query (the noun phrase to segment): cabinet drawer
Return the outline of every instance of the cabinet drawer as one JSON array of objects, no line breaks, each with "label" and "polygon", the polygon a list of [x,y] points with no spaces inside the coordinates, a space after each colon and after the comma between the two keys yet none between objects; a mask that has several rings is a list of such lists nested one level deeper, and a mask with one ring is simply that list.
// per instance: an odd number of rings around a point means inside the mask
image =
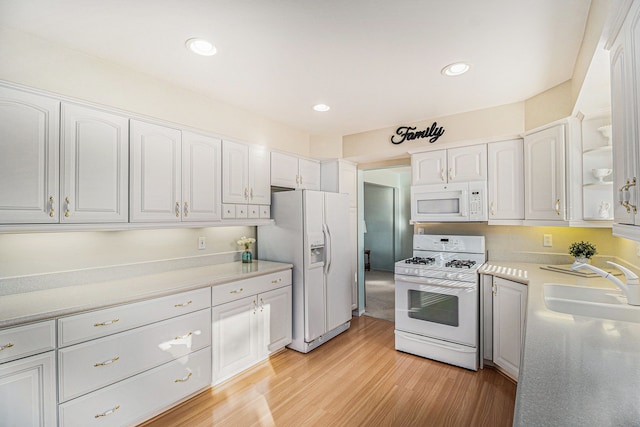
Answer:
[{"label": "cabinet drawer", "polygon": [[248,218],[248,205],[236,205],[235,217],[238,219],[244,219]]},{"label": "cabinet drawer", "polygon": [[105,336],[180,315],[200,310],[209,306],[210,296],[210,288],[205,288],[169,296],[120,306],[119,306],[58,319],[58,346],[63,347],[73,344]]},{"label": "cabinet drawer", "polygon": [[6,329],[0,331],[0,363],[55,349],[55,321],[51,320],[43,322]]},{"label": "cabinet drawer", "polygon": [[59,405],[59,425],[87,427],[92,426],[114,426],[135,425],[167,409],[174,403],[210,385],[211,381],[211,353],[210,346],[110,386],[63,404]]},{"label": "cabinet drawer", "polygon": [[214,306],[274,289],[291,284],[291,269],[288,270],[233,282],[219,285],[212,287],[212,306]]},{"label": "cabinet drawer", "polygon": [[262,219],[270,219],[270,206],[268,205],[260,205],[260,210],[259,217]]},{"label": "cabinet drawer", "polygon": [[260,206],[258,205],[249,205],[248,208],[248,218],[255,219],[260,218]]},{"label": "cabinet drawer", "polygon": [[223,204],[222,207],[222,219],[235,219],[236,215],[236,208],[234,204]]},{"label": "cabinet drawer", "polygon": [[58,351],[59,379],[59,400],[63,402],[143,371],[154,367],[191,352],[210,345],[211,339],[211,308],[96,340],[68,347]]}]

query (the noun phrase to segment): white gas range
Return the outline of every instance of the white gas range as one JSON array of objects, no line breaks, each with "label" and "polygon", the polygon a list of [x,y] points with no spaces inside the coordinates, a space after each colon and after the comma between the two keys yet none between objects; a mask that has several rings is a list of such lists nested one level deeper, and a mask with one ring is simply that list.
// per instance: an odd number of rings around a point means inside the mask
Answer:
[{"label": "white gas range", "polygon": [[478,270],[486,260],[484,236],[420,235],[414,235],[414,248],[413,257],[395,264],[396,329],[395,334],[395,346],[398,350],[470,369],[477,370],[479,361],[478,343],[479,329],[479,291]]}]

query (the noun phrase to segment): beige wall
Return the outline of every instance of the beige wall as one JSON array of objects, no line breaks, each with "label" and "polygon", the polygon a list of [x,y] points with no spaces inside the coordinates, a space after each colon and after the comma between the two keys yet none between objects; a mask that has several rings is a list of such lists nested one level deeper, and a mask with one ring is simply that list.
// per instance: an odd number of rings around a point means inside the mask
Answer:
[{"label": "beige wall", "polygon": [[310,138],[310,151],[309,156],[318,159],[338,159],[343,157],[342,146],[342,135],[312,135]]},{"label": "beige wall", "polygon": [[299,130],[217,101],[197,93],[175,86],[151,76],[62,47],[40,38],[5,28],[0,28],[0,79],[95,103],[161,119],[238,140],[257,144],[306,156],[310,155],[310,138],[308,134]]},{"label": "beige wall", "polygon": [[[241,249],[236,242],[242,236],[255,237],[255,227],[214,227],[209,228],[118,231],[42,233],[8,234],[0,234],[0,278],[11,277],[42,273],[83,269],[95,267],[110,266],[233,252]],[[198,239],[206,236],[206,250],[197,250]]]},{"label": "beige wall", "polygon": [[[524,103],[517,103],[437,118],[427,119],[423,121],[414,123],[400,123],[396,126],[350,135],[343,137],[343,154],[345,158],[359,162],[367,163],[396,158],[407,157],[407,152],[423,148],[446,147],[447,143],[461,141],[517,135],[524,131]],[[434,143],[430,143],[427,138],[404,142],[396,145],[390,142],[391,137],[395,132],[398,126],[416,126],[418,130],[424,129],[430,126],[435,121],[445,128],[445,133]]]},{"label": "beige wall", "polygon": [[530,130],[547,124],[572,115],[573,105],[571,94],[572,86],[572,81],[567,81],[525,101],[525,129]]}]

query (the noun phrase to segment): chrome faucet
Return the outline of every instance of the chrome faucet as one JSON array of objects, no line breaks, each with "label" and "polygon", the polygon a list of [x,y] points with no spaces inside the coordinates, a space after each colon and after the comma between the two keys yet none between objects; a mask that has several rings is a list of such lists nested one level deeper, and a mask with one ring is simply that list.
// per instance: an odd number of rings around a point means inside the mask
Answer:
[{"label": "chrome faucet", "polygon": [[572,270],[577,270],[581,268],[586,268],[609,280],[619,287],[626,296],[628,304],[633,305],[640,305],[640,281],[637,275],[628,269],[618,264],[608,261],[607,262],[620,270],[624,273],[626,280],[626,284],[611,274],[589,264],[574,262],[571,267]]}]

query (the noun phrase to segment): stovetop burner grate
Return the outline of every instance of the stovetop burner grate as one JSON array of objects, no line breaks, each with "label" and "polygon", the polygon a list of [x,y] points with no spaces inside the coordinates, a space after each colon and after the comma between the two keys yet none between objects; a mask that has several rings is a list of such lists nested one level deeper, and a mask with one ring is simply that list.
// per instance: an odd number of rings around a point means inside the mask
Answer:
[{"label": "stovetop burner grate", "polygon": [[407,264],[425,265],[429,265],[434,263],[435,262],[435,258],[429,257],[415,257],[407,259],[404,262]]},{"label": "stovetop burner grate", "polygon": [[462,268],[469,268],[473,267],[476,263],[476,261],[470,260],[451,260],[445,264],[445,267]]}]

